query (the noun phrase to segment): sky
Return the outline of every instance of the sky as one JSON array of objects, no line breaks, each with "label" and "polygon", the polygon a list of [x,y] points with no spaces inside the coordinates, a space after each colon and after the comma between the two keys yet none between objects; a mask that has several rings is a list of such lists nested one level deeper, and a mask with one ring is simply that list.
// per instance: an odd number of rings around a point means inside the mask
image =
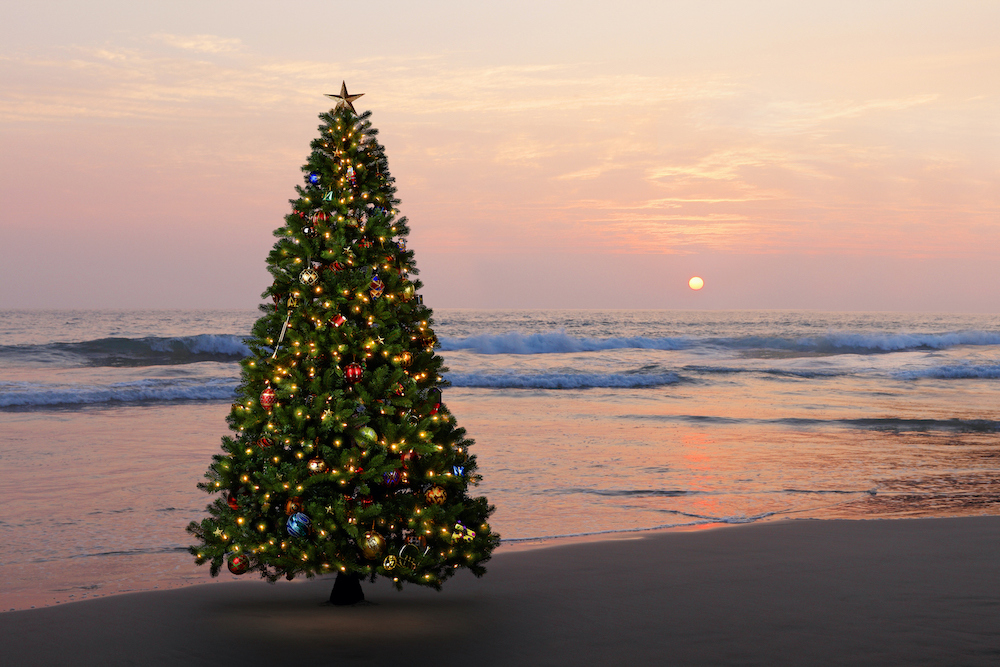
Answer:
[{"label": "sky", "polygon": [[[293,196],[322,113],[345,80],[359,110],[370,108],[396,182],[427,304],[434,308],[783,309],[1000,312],[1000,2],[743,1],[395,2],[288,1],[58,2],[43,0],[0,7],[0,308],[253,308],[270,282],[264,261]],[[695,274],[706,282],[696,293],[687,284]]]}]

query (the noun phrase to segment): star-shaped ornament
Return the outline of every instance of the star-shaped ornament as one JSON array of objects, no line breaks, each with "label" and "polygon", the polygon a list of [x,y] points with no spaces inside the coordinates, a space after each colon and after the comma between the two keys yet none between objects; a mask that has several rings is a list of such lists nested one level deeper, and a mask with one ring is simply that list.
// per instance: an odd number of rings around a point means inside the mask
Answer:
[{"label": "star-shaped ornament", "polygon": [[339,100],[336,106],[337,110],[345,106],[350,109],[353,113],[357,114],[352,102],[362,96],[364,94],[349,95],[346,86],[346,82],[342,82],[342,86],[340,94],[327,94],[325,95]]}]

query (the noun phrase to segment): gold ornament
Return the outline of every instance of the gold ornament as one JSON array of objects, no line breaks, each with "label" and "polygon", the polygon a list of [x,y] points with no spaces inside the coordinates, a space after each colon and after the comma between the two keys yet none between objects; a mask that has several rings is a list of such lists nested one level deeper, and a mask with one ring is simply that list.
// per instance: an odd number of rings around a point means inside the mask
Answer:
[{"label": "gold ornament", "polygon": [[308,461],[308,465],[309,471],[313,474],[319,474],[325,472],[327,468],[327,464],[323,459],[319,458],[313,458]]},{"label": "gold ornament", "polygon": [[434,505],[443,505],[447,497],[445,490],[439,486],[433,486],[426,492],[425,497],[428,503]]},{"label": "gold ornament", "polygon": [[364,556],[369,559],[376,559],[384,551],[386,543],[383,537],[374,531],[367,531],[364,535],[360,545],[360,548]]},{"label": "gold ornament", "polygon": [[390,554],[384,559],[383,564],[383,568],[386,570],[393,570],[397,566],[398,562],[397,557]]},{"label": "gold ornament", "polygon": [[404,286],[402,294],[403,296],[403,300],[410,300],[414,295],[415,291],[414,287],[412,283],[409,283]]},{"label": "gold ornament", "polygon": [[299,278],[302,283],[306,285],[313,285],[317,283],[319,279],[319,275],[317,271],[312,268],[307,268],[300,273]]},{"label": "gold ornament", "polygon": [[404,351],[399,355],[400,365],[404,367],[410,366],[412,362],[412,354],[408,351]]}]

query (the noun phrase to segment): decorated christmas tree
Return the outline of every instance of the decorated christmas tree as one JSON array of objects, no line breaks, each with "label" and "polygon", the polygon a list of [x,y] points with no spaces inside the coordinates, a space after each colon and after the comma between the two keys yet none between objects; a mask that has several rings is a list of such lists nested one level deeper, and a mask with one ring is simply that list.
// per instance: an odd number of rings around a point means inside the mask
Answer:
[{"label": "decorated christmas tree", "polygon": [[406,250],[407,218],[398,216],[393,180],[367,111],[358,116],[344,84],[334,109],[320,115],[322,123],[303,171],[305,176],[266,263],[274,281],[262,296],[268,299],[247,343],[252,355],[244,359],[236,400],[227,419],[230,429],[199,488],[217,496],[207,508],[210,516],[187,527],[200,543],[190,548],[198,564],[209,562],[214,577],[225,564],[233,574],[255,572],[268,580],[337,573],[330,601],[347,605],[364,599],[359,580],[387,576],[400,589],[405,581],[437,588],[461,566],[480,576],[500,537],[485,523],[493,509],[485,499],[468,493],[479,478],[470,440],[442,401],[443,371],[431,310],[423,304],[412,251]]}]

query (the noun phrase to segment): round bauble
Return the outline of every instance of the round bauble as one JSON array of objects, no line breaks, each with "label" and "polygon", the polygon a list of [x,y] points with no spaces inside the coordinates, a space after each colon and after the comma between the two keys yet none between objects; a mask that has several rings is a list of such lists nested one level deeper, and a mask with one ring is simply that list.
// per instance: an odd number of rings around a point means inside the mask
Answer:
[{"label": "round bauble", "polygon": [[384,559],[383,564],[383,568],[388,571],[392,570],[398,565],[398,561],[396,556],[390,554]]},{"label": "round bauble", "polygon": [[361,380],[363,376],[363,370],[359,363],[353,362],[344,367],[344,372],[345,378],[350,382],[355,383]]},{"label": "round bauble", "polygon": [[260,404],[265,410],[270,411],[273,407],[276,401],[276,394],[272,388],[268,386],[261,394],[260,399]]},{"label": "round bauble", "polygon": [[256,442],[257,445],[262,448],[266,448],[271,447],[273,443],[269,438],[265,436],[261,436]]},{"label": "round bauble", "polygon": [[286,515],[290,516],[300,512],[303,507],[302,501],[300,497],[291,497],[286,501],[285,508]]},{"label": "round bauble", "polygon": [[441,486],[433,486],[425,492],[425,497],[428,504],[435,505],[443,505],[447,498],[447,493]]},{"label": "round bauble", "polygon": [[364,556],[368,559],[372,560],[376,559],[381,555],[385,548],[386,544],[384,539],[381,535],[374,531],[367,531],[360,542],[359,546]]},{"label": "round bauble", "polygon": [[239,506],[237,500],[237,495],[235,491],[228,491],[226,499],[229,507],[234,510],[239,510]]},{"label": "round bauble", "polygon": [[311,526],[311,522],[308,516],[300,512],[289,517],[286,524],[287,532],[294,537],[304,537],[309,533]]},{"label": "round bauble", "polygon": [[366,426],[359,429],[358,435],[358,439],[364,442],[369,443],[373,443],[377,441],[378,437],[377,432],[371,427]]},{"label": "round bauble", "polygon": [[228,569],[232,574],[239,575],[246,573],[250,567],[250,560],[248,556],[240,554],[231,556],[228,560]]},{"label": "round bauble", "polygon": [[299,275],[300,282],[306,285],[313,285],[317,283],[319,279],[319,274],[314,268],[306,268]]},{"label": "round bauble", "polygon": [[311,172],[308,177],[309,183],[313,185],[318,185],[321,181],[321,176],[315,172]]},{"label": "round bauble", "polygon": [[399,356],[399,361],[401,366],[405,367],[409,367],[412,363],[413,357],[412,353],[408,351],[403,351]]},{"label": "round bauble", "polygon": [[309,460],[307,465],[309,470],[311,474],[320,474],[326,472],[327,466],[326,462],[321,458],[317,457]]},{"label": "round bauble", "polygon": [[413,298],[415,291],[415,289],[412,283],[407,283],[403,288],[402,292],[402,296],[403,300],[409,300]]}]

